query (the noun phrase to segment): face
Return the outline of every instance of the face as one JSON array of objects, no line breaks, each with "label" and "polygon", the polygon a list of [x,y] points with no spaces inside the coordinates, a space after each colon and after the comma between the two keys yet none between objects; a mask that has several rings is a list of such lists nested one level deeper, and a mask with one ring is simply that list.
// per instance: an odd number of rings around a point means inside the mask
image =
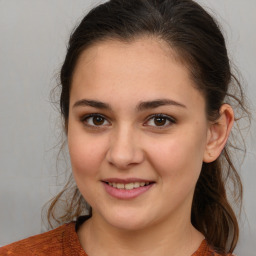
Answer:
[{"label": "face", "polygon": [[136,230],[160,223],[176,220],[190,221],[190,211],[194,189],[199,176],[207,144],[208,124],[205,112],[205,102],[203,96],[195,87],[186,68],[175,58],[175,54],[162,42],[147,38],[142,38],[130,43],[115,41],[105,41],[93,46],[82,53],[77,64],[73,77],[70,98],[70,113],[68,123],[68,141],[73,173],[78,187],[83,196],[93,209],[93,217],[106,224],[122,229]]}]

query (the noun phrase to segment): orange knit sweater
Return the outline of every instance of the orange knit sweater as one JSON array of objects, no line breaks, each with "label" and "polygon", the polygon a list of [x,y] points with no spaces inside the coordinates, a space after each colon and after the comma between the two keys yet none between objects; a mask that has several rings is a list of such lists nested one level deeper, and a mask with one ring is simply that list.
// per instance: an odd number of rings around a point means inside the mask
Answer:
[{"label": "orange knit sweater", "polygon": [[[51,255],[58,256],[62,255],[69,256],[88,256],[84,251],[80,244],[77,234],[75,230],[75,223],[74,222],[67,224],[63,225],[51,231],[22,240],[0,248],[0,255],[3,256],[47,256]],[[206,240],[203,241],[198,249],[192,256],[220,256],[220,254],[215,253],[207,244]]]}]

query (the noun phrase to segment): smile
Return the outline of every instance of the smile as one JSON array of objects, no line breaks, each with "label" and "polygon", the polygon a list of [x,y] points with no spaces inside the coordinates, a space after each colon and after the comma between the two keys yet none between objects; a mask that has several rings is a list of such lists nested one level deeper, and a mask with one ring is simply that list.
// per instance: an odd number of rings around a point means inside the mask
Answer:
[{"label": "smile", "polygon": [[151,183],[149,182],[138,182],[128,183],[124,184],[125,183],[119,183],[105,182],[109,185],[113,187],[118,189],[131,190],[135,188],[137,188],[147,186]]},{"label": "smile", "polygon": [[152,188],[155,184],[155,182],[145,180],[131,179],[126,180],[114,179],[108,179],[110,180],[106,180],[102,181],[103,184],[106,192],[112,197],[119,199],[127,200],[128,199],[132,199],[137,197],[145,193]]}]

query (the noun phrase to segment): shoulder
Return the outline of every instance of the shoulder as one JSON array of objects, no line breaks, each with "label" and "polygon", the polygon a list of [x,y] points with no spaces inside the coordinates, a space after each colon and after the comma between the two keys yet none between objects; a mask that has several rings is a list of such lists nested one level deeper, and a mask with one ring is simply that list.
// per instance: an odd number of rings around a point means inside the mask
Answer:
[{"label": "shoulder", "polygon": [[217,252],[210,246],[206,240],[203,240],[199,248],[198,249],[192,256],[234,256],[236,255],[228,254],[221,254]]},{"label": "shoulder", "polygon": [[212,246],[211,248],[209,245],[208,250],[210,254],[208,255],[215,256],[237,256],[230,253],[225,254],[216,252],[213,248],[212,250]]},{"label": "shoulder", "polygon": [[64,236],[66,232],[70,233],[75,232],[75,223],[68,223],[70,224],[65,224],[53,230],[34,236],[13,243],[0,248],[0,255],[11,255],[9,256],[16,255],[36,256],[47,255],[62,255],[63,250]]}]

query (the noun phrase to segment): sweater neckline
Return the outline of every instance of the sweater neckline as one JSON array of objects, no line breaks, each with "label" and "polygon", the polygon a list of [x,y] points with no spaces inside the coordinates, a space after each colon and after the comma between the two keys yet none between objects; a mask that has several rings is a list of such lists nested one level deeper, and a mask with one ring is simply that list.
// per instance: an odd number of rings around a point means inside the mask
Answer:
[{"label": "sweater neckline", "polygon": [[[77,256],[77,255],[82,256],[88,256],[82,247],[77,233],[76,231],[77,229],[76,222],[72,222],[68,224],[65,224],[66,226],[65,232],[63,234],[63,251],[64,255]],[[206,255],[209,250],[209,247],[207,242],[205,238],[201,243],[199,247],[191,256],[195,256]]]},{"label": "sweater neckline", "polygon": [[75,226],[75,222],[70,222],[72,223],[66,224],[66,228],[64,233],[63,234],[63,255],[78,256],[88,256],[85,252],[80,243],[79,238],[76,232]]}]

